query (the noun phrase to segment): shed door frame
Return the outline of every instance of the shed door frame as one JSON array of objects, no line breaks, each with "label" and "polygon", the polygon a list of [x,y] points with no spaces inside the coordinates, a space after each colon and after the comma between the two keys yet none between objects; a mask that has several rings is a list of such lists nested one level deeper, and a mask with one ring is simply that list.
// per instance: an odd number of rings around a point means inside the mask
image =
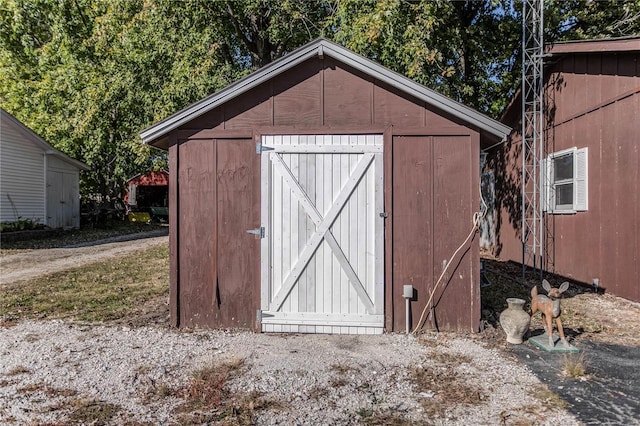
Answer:
[{"label": "shed door frame", "polygon": [[[380,215],[384,209],[383,134],[357,135],[333,135],[273,135],[261,137],[262,170],[261,175],[261,220],[264,232],[261,248],[261,309],[260,316],[263,332],[292,332],[370,334],[382,333],[384,324],[384,215]],[[335,307],[318,309],[317,303],[312,311],[301,307],[283,309],[283,305],[299,282],[308,265],[313,265],[319,260],[316,256],[321,250],[332,259],[334,271],[328,288],[335,288],[337,282],[341,282],[339,299],[347,291],[350,307],[344,307],[344,300],[340,299],[340,308],[336,311]],[[300,154],[298,158],[304,159],[306,154],[319,154],[326,158],[333,158],[327,167],[323,161],[324,170],[316,170],[315,164],[299,174],[312,174],[319,181],[340,171],[333,168],[337,162],[343,175],[338,188],[332,190],[328,205],[326,198],[323,206],[316,206],[319,195],[310,195],[284,158],[288,154]],[[277,211],[275,190],[284,192],[295,202],[299,213],[292,216],[307,223],[308,230],[306,236],[296,235],[292,236],[272,225],[274,216],[283,213]],[[332,228],[356,192],[363,200],[354,201],[365,207],[357,212],[356,218],[370,220],[370,229],[348,220],[349,227],[337,239]],[[291,263],[278,274],[274,273],[273,260],[278,257],[278,247],[285,238],[294,238],[293,245],[300,249],[292,258]],[[346,236],[348,240],[357,242],[345,254]],[[327,280],[323,274],[321,288],[326,292]],[[275,186],[273,182],[276,172],[281,183]],[[343,278],[335,280],[335,268]]]}]

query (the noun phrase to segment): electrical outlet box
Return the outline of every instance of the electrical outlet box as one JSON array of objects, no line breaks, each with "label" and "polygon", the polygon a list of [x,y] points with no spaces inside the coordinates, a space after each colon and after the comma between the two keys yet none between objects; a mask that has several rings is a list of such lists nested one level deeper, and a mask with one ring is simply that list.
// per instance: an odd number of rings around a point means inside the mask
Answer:
[{"label": "electrical outlet box", "polygon": [[404,285],[403,288],[403,297],[409,299],[413,298],[414,289],[412,285]]}]

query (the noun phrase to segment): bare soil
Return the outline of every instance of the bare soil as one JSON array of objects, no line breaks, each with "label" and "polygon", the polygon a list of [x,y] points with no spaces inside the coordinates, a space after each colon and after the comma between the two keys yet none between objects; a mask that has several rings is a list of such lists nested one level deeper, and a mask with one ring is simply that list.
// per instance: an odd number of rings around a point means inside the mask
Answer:
[{"label": "bare soil", "polygon": [[[576,283],[570,282],[570,287],[564,295],[561,301],[562,312],[561,317],[562,323],[569,340],[578,343],[585,340],[605,343],[640,347],[640,303],[631,301],[609,294],[603,294]],[[530,311],[531,290],[534,285],[538,285],[539,293],[544,294],[537,276],[527,275],[525,284],[522,280],[522,271],[520,265],[485,258],[486,274],[492,284],[482,289],[483,317],[487,324],[499,328],[498,319],[499,313],[507,307],[505,298],[510,297],[520,297],[527,301],[524,311]],[[532,318],[530,330],[534,331],[543,329],[540,313],[536,313]],[[555,287],[567,280],[562,277],[548,274],[544,277]]]},{"label": "bare soil", "polygon": [[0,258],[0,286],[10,284],[18,281],[30,279],[40,276],[100,261],[117,258],[139,250],[162,244],[166,244],[168,240],[167,230],[160,230],[147,233],[142,233],[105,239],[86,243],[69,245],[62,248],[36,249],[23,251],[21,250],[14,254],[5,251]]}]

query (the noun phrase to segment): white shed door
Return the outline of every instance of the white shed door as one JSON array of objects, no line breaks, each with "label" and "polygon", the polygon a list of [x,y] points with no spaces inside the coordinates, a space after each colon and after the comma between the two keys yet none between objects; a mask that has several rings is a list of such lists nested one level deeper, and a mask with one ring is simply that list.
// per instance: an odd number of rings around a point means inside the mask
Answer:
[{"label": "white shed door", "polygon": [[78,177],[71,173],[66,173],[48,170],[47,175],[47,225],[52,228],[68,228],[80,226],[79,215]]},{"label": "white shed door", "polygon": [[262,136],[262,222],[265,232],[261,255],[262,269],[261,316],[262,330],[266,332],[287,332],[367,334],[382,333],[384,324],[383,299],[383,216],[383,139],[382,135],[286,135],[288,136]]}]

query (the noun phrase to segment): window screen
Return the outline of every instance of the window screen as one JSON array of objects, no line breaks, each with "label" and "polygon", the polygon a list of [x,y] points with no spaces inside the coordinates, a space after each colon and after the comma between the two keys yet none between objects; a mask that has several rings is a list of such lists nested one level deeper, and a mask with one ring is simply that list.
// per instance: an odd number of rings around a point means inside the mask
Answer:
[{"label": "window screen", "polygon": [[574,174],[573,173],[574,170],[573,165],[573,154],[568,154],[558,157],[554,158],[554,182],[558,182],[564,180],[569,180],[573,179]]}]

